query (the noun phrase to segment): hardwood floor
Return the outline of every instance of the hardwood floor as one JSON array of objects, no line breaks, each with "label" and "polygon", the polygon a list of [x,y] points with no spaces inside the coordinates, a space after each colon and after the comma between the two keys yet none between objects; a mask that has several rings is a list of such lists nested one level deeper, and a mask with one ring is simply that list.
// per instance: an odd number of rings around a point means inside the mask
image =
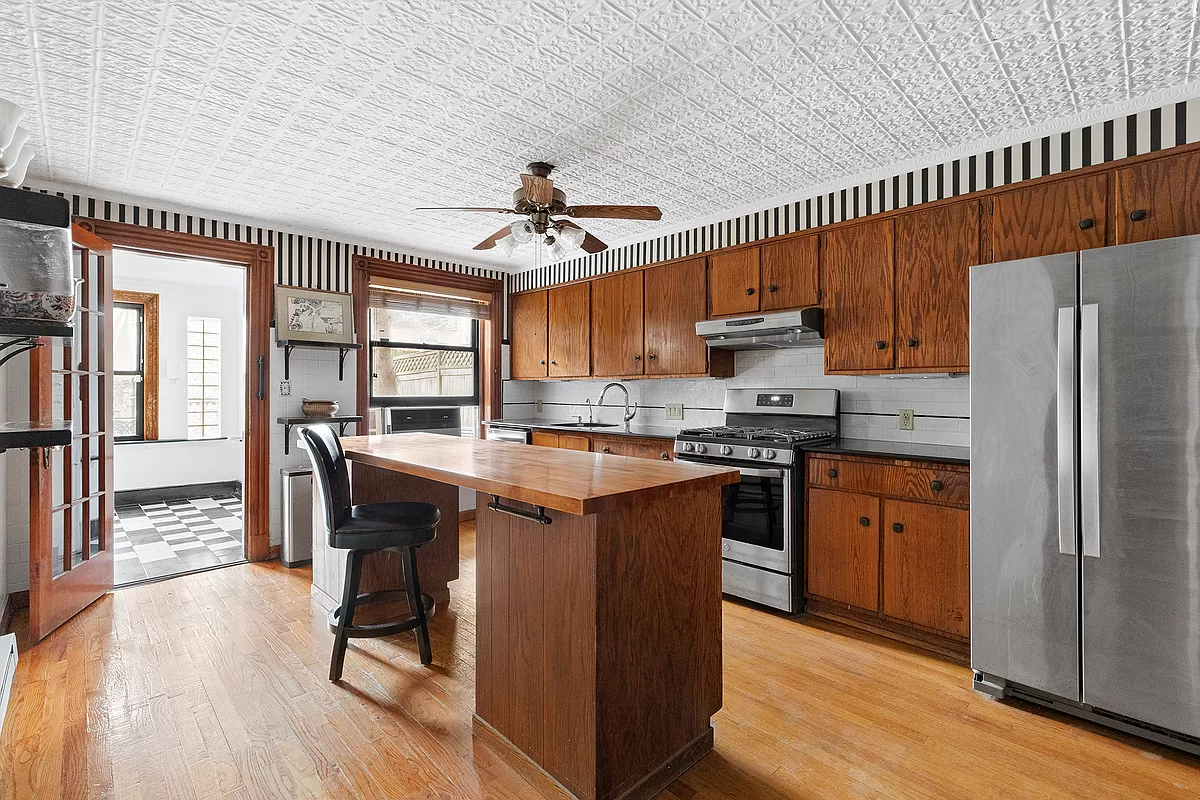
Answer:
[{"label": "hardwood floor", "polygon": [[[26,650],[24,611],[14,621],[22,653],[0,749],[0,798],[266,798],[345,797],[528,798],[537,792],[472,734],[474,632],[474,524],[462,525],[463,562],[451,603],[431,622],[435,665],[421,669],[412,635],[352,642],[342,686],[326,682],[331,636],[324,627],[324,614],[309,601],[308,572],[271,565],[243,565],[125,589],[107,596],[37,646]],[[968,670],[897,644],[829,624],[798,622],[726,602],[724,609],[725,706],[716,717],[716,749],[660,796],[668,800],[720,798],[941,797],[1088,797],[1155,798],[1200,796],[1200,759],[1046,713],[999,703],[972,693]]]}]

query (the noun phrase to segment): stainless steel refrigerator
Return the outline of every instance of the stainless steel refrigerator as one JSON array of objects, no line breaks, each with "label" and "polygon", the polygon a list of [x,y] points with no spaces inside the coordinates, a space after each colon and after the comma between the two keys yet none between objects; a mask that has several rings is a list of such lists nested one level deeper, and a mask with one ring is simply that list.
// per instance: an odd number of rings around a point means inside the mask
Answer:
[{"label": "stainless steel refrigerator", "polygon": [[976,689],[996,695],[1023,697],[1200,753],[1200,235],[975,267],[970,282],[971,444],[971,657]]}]

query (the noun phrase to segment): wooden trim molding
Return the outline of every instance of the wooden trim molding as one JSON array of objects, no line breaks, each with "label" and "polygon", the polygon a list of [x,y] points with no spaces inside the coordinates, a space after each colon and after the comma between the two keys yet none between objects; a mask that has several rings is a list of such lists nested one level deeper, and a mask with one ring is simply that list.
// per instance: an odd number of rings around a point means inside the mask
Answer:
[{"label": "wooden trim molding", "polygon": [[140,305],[143,307],[144,347],[143,357],[144,367],[143,390],[143,441],[156,441],[159,437],[158,420],[159,398],[159,342],[160,298],[159,294],[126,290],[113,290],[113,301]]},{"label": "wooden trim molding", "polygon": [[4,606],[0,611],[0,636],[9,632],[12,618],[16,610],[28,608],[30,603],[29,590],[24,590],[10,593]]},{"label": "wooden trim molding", "polygon": [[[255,562],[270,558],[269,484],[270,476],[270,410],[269,406],[271,322],[273,315],[275,252],[273,247],[84,217],[75,217],[76,224],[112,243],[114,247],[152,254],[212,261],[244,266],[247,270],[245,303],[247,315],[245,473],[243,492],[247,559]],[[259,359],[262,359],[262,393],[259,397]]]},{"label": "wooden trim molding", "polygon": [[353,258],[351,282],[354,302],[356,340],[365,346],[357,352],[356,415],[369,416],[370,358],[368,320],[368,287],[371,276],[489,294],[490,319],[481,322],[480,351],[481,364],[480,421],[502,416],[501,344],[503,337],[505,306],[504,284],[501,280],[394,262],[360,255]]}]

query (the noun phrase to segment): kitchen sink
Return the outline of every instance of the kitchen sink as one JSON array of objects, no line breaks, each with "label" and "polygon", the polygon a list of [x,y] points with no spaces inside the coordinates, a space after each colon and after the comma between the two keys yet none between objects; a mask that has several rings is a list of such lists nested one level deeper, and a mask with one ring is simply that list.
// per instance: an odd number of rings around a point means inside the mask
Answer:
[{"label": "kitchen sink", "polygon": [[572,423],[558,423],[553,425],[554,428],[603,428],[618,427],[618,425],[613,423],[576,422]]}]

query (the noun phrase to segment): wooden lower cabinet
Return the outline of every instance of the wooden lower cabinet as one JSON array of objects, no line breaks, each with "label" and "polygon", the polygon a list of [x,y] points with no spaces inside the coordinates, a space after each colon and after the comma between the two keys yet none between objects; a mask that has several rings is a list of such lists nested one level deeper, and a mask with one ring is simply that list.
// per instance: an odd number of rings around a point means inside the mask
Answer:
[{"label": "wooden lower cabinet", "polygon": [[534,430],[531,435],[531,444],[542,446],[581,451],[589,451],[591,447],[590,438],[585,435],[569,434]]},{"label": "wooden lower cabinet", "polygon": [[968,501],[969,468],[963,465],[824,454],[807,457],[804,534],[806,595],[810,614],[827,617],[964,660],[969,655],[969,551],[970,545]]},{"label": "wooden lower cabinet", "polygon": [[674,440],[645,437],[618,435],[573,434],[542,430],[534,430],[531,434],[531,444],[541,446],[651,459],[660,460],[674,460]]}]

